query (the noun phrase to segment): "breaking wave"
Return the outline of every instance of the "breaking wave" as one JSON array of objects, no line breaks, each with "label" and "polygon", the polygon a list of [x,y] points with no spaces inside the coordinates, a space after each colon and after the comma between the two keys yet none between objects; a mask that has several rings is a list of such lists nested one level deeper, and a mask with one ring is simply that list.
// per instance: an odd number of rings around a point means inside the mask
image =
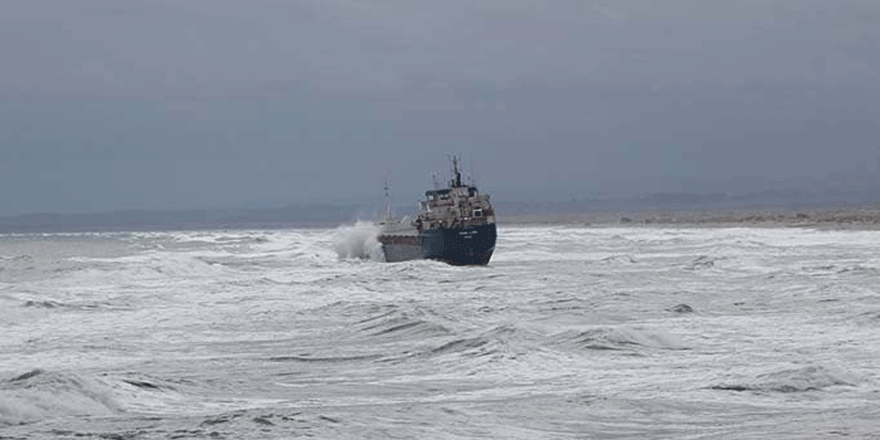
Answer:
[{"label": "breaking wave", "polygon": [[557,335],[554,339],[557,344],[592,350],[608,350],[637,351],[641,349],[660,349],[681,350],[689,348],[675,336],[661,332],[649,332],[628,328],[606,327],[598,327],[578,332],[567,332]]},{"label": "breaking wave", "polygon": [[499,356],[503,356],[510,351],[511,340],[513,339],[517,332],[515,327],[508,325],[493,327],[481,333],[471,337],[457,337],[429,350],[431,355],[455,355],[468,357]]},{"label": "breaking wave", "polygon": [[717,390],[790,393],[816,391],[833,386],[853,386],[857,383],[855,378],[844,372],[820,366],[809,366],[800,368],[790,369],[758,375],[754,380],[737,383],[730,383],[715,385],[710,388]]},{"label": "breaking wave", "polygon": [[47,372],[39,368],[0,383],[0,425],[17,425],[31,423],[48,418],[63,416],[93,416],[110,415],[120,411],[120,405],[113,399],[111,387],[107,384],[70,373]]},{"label": "breaking wave", "polygon": [[705,255],[701,255],[692,261],[687,267],[687,269],[695,271],[710,269],[714,268],[715,264],[718,259]]},{"label": "breaking wave", "polygon": [[638,262],[632,255],[613,255],[601,259],[600,262],[603,263],[626,264],[634,264]]},{"label": "breaking wave", "polygon": [[436,321],[439,317],[433,316],[429,313],[419,310],[403,311],[395,309],[388,312],[360,321],[357,325],[357,329],[362,333],[370,337],[380,337],[396,339],[428,338],[452,334],[451,330]]},{"label": "breaking wave", "polygon": [[378,240],[378,236],[380,231],[377,225],[367,222],[359,221],[353,225],[340,226],[335,232],[333,238],[334,247],[340,259],[366,259],[376,261],[384,261],[384,255],[381,244]]}]

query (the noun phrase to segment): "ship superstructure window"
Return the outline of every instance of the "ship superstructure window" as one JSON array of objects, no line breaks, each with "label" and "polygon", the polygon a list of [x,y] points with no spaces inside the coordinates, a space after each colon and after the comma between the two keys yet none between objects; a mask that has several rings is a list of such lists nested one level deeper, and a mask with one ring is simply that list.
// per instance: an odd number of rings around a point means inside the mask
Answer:
[{"label": "ship superstructure window", "polygon": [[442,190],[437,190],[427,191],[425,194],[428,200],[435,202],[443,200],[448,200],[450,197],[451,189],[444,189]]}]

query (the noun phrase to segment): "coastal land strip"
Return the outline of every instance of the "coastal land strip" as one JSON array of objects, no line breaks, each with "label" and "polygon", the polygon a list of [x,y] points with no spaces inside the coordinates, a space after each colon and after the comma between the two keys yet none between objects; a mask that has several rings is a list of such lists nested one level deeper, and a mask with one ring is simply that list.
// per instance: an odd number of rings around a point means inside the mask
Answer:
[{"label": "coastal land strip", "polygon": [[[497,209],[498,226],[554,225],[600,227],[761,227],[774,228],[789,227],[827,229],[880,230],[880,204],[813,208],[729,208],[619,209],[557,209],[553,206],[516,206],[520,209],[504,210],[503,205]],[[0,218],[0,233],[41,233],[188,230],[242,229],[332,228],[362,220],[368,221],[378,215],[363,207],[316,210],[311,209],[238,210],[150,211],[132,211],[86,214],[33,214]]]},{"label": "coastal land strip", "polygon": [[847,229],[860,230],[880,230],[880,206],[858,206],[838,208],[778,208],[714,210],[645,210],[596,212],[528,215],[524,214],[503,219],[499,217],[499,222],[520,225],[557,225],[606,227],[623,226],[661,227],[665,226],[686,227],[755,227],[778,228],[788,227],[843,230]]}]

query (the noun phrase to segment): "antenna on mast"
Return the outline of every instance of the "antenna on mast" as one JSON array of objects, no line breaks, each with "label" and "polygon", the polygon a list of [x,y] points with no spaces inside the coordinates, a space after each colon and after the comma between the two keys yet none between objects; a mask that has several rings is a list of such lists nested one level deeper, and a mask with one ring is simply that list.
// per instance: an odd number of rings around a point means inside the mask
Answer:
[{"label": "antenna on mast", "polygon": [[384,191],[385,205],[386,203],[385,210],[385,220],[388,221],[392,218],[391,207],[390,196],[390,192],[388,180],[387,176],[384,180]]},{"label": "antenna on mast", "polygon": [[473,186],[477,186],[477,180],[476,175],[475,162],[473,157],[473,153],[471,150],[470,155],[469,162],[470,173],[471,185]]},{"label": "antenna on mast", "polygon": [[457,156],[452,156],[453,167],[453,171],[454,179],[451,183],[450,187],[462,187],[461,178],[461,173],[459,169],[459,160]]}]

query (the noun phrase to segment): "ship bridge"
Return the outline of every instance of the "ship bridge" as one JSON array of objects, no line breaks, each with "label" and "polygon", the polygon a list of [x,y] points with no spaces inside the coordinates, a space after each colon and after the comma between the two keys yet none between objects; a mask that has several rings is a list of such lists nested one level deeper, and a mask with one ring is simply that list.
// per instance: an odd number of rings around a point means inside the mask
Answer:
[{"label": "ship bridge", "polygon": [[[457,196],[476,197],[479,193],[478,189],[474,186],[465,186],[461,187],[435,190],[429,190],[424,194],[428,201],[436,201],[448,198],[455,192]],[[464,190],[461,191],[453,191],[460,188]]]}]

